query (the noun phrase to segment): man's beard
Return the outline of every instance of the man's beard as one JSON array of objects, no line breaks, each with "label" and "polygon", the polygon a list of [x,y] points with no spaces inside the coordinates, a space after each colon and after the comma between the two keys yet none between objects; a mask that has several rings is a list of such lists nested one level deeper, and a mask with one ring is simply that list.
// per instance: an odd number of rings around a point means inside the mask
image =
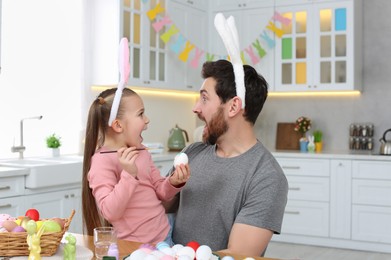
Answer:
[{"label": "man's beard", "polygon": [[217,111],[214,115],[211,120],[207,126],[207,132],[203,132],[203,141],[204,143],[214,145],[217,141],[219,137],[226,133],[228,129],[228,125],[225,119],[224,118],[224,112],[222,107],[219,107]]}]

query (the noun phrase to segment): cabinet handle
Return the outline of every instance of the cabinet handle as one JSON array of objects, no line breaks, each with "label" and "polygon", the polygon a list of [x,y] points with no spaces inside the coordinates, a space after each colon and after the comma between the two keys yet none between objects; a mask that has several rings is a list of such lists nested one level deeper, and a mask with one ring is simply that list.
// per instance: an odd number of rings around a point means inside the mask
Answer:
[{"label": "cabinet handle", "polygon": [[238,7],[241,7],[243,5],[239,4],[238,3]]},{"label": "cabinet handle", "polygon": [[10,186],[2,186],[4,187],[0,187],[0,190],[9,190],[10,188]]},{"label": "cabinet handle", "polygon": [[150,84],[150,81],[144,81],[144,84]]},{"label": "cabinet handle", "polygon": [[193,1],[190,1],[188,0],[187,3],[192,4],[193,4]]},{"label": "cabinet handle", "polygon": [[191,89],[193,89],[193,86],[189,85],[187,85],[186,88]]},{"label": "cabinet handle", "polygon": [[64,196],[67,200],[69,197],[68,193],[67,195]]},{"label": "cabinet handle", "polygon": [[246,7],[246,4],[244,2],[243,7]]},{"label": "cabinet handle", "polygon": [[301,213],[298,211],[285,211],[285,214],[299,215]]},{"label": "cabinet handle", "polygon": [[300,168],[300,166],[282,166],[282,169],[286,169],[299,170]]},{"label": "cabinet handle", "polygon": [[301,190],[301,188],[299,187],[290,187],[287,189],[297,191]]},{"label": "cabinet handle", "polygon": [[76,196],[73,194],[71,194],[70,197],[73,198]]},{"label": "cabinet handle", "polygon": [[0,208],[9,208],[13,205],[9,204],[3,204],[5,205],[0,205]]}]

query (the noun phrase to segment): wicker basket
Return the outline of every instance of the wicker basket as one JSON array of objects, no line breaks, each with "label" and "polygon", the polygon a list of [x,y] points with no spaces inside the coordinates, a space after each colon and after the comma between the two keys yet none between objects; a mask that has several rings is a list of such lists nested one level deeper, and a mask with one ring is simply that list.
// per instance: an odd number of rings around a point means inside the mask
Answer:
[{"label": "wicker basket", "polygon": [[[29,251],[27,243],[27,232],[0,232],[0,256],[28,256],[30,252]],[[68,219],[64,219],[65,221],[64,227],[61,232],[45,233],[41,237],[41,256],[51,256],[55,254],[59,246],[64,234],[68,229],[75,213],[73,209],[70,216]]]}]

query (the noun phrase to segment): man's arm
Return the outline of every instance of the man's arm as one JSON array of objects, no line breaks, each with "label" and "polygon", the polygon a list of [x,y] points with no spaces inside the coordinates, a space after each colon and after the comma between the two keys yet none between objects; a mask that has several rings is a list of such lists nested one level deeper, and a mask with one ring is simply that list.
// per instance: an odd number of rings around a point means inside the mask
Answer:
[{"label": "man's arm", "polygon": [[221,251],[226,253],[237,254],[245,256],[261,256],[273,236],[273,232],[270,230],[257,227],[249,225],[239,223],[235,223],[232,228],[230,235],[227,249]]}]

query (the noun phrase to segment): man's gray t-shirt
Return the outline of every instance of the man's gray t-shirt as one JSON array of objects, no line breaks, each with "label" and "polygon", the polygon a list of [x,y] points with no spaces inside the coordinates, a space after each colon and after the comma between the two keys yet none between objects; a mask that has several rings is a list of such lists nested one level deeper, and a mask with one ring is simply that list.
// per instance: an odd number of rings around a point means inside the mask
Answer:
[{"label": "man's gray t-shirt", "polygon": [[188,155],[191,172],[191,176],[180,194],[180,200],[173,233],[173,239],[174,243],[186,245],[189,241],[196,241],[200,244],[209,245],[214,252],[227,248],[230,232],[234,223],[240,223],[267,229],[279,234],[281,230],[282,221],[287,199],[288,186],[286,178],[280,166],[268,150],[259,142],[259,141],[253,147],[241,155],[231,158],[221,158],[216,155],[216,146],[199,143],[195,143],[186,148],[184,152]]}]

